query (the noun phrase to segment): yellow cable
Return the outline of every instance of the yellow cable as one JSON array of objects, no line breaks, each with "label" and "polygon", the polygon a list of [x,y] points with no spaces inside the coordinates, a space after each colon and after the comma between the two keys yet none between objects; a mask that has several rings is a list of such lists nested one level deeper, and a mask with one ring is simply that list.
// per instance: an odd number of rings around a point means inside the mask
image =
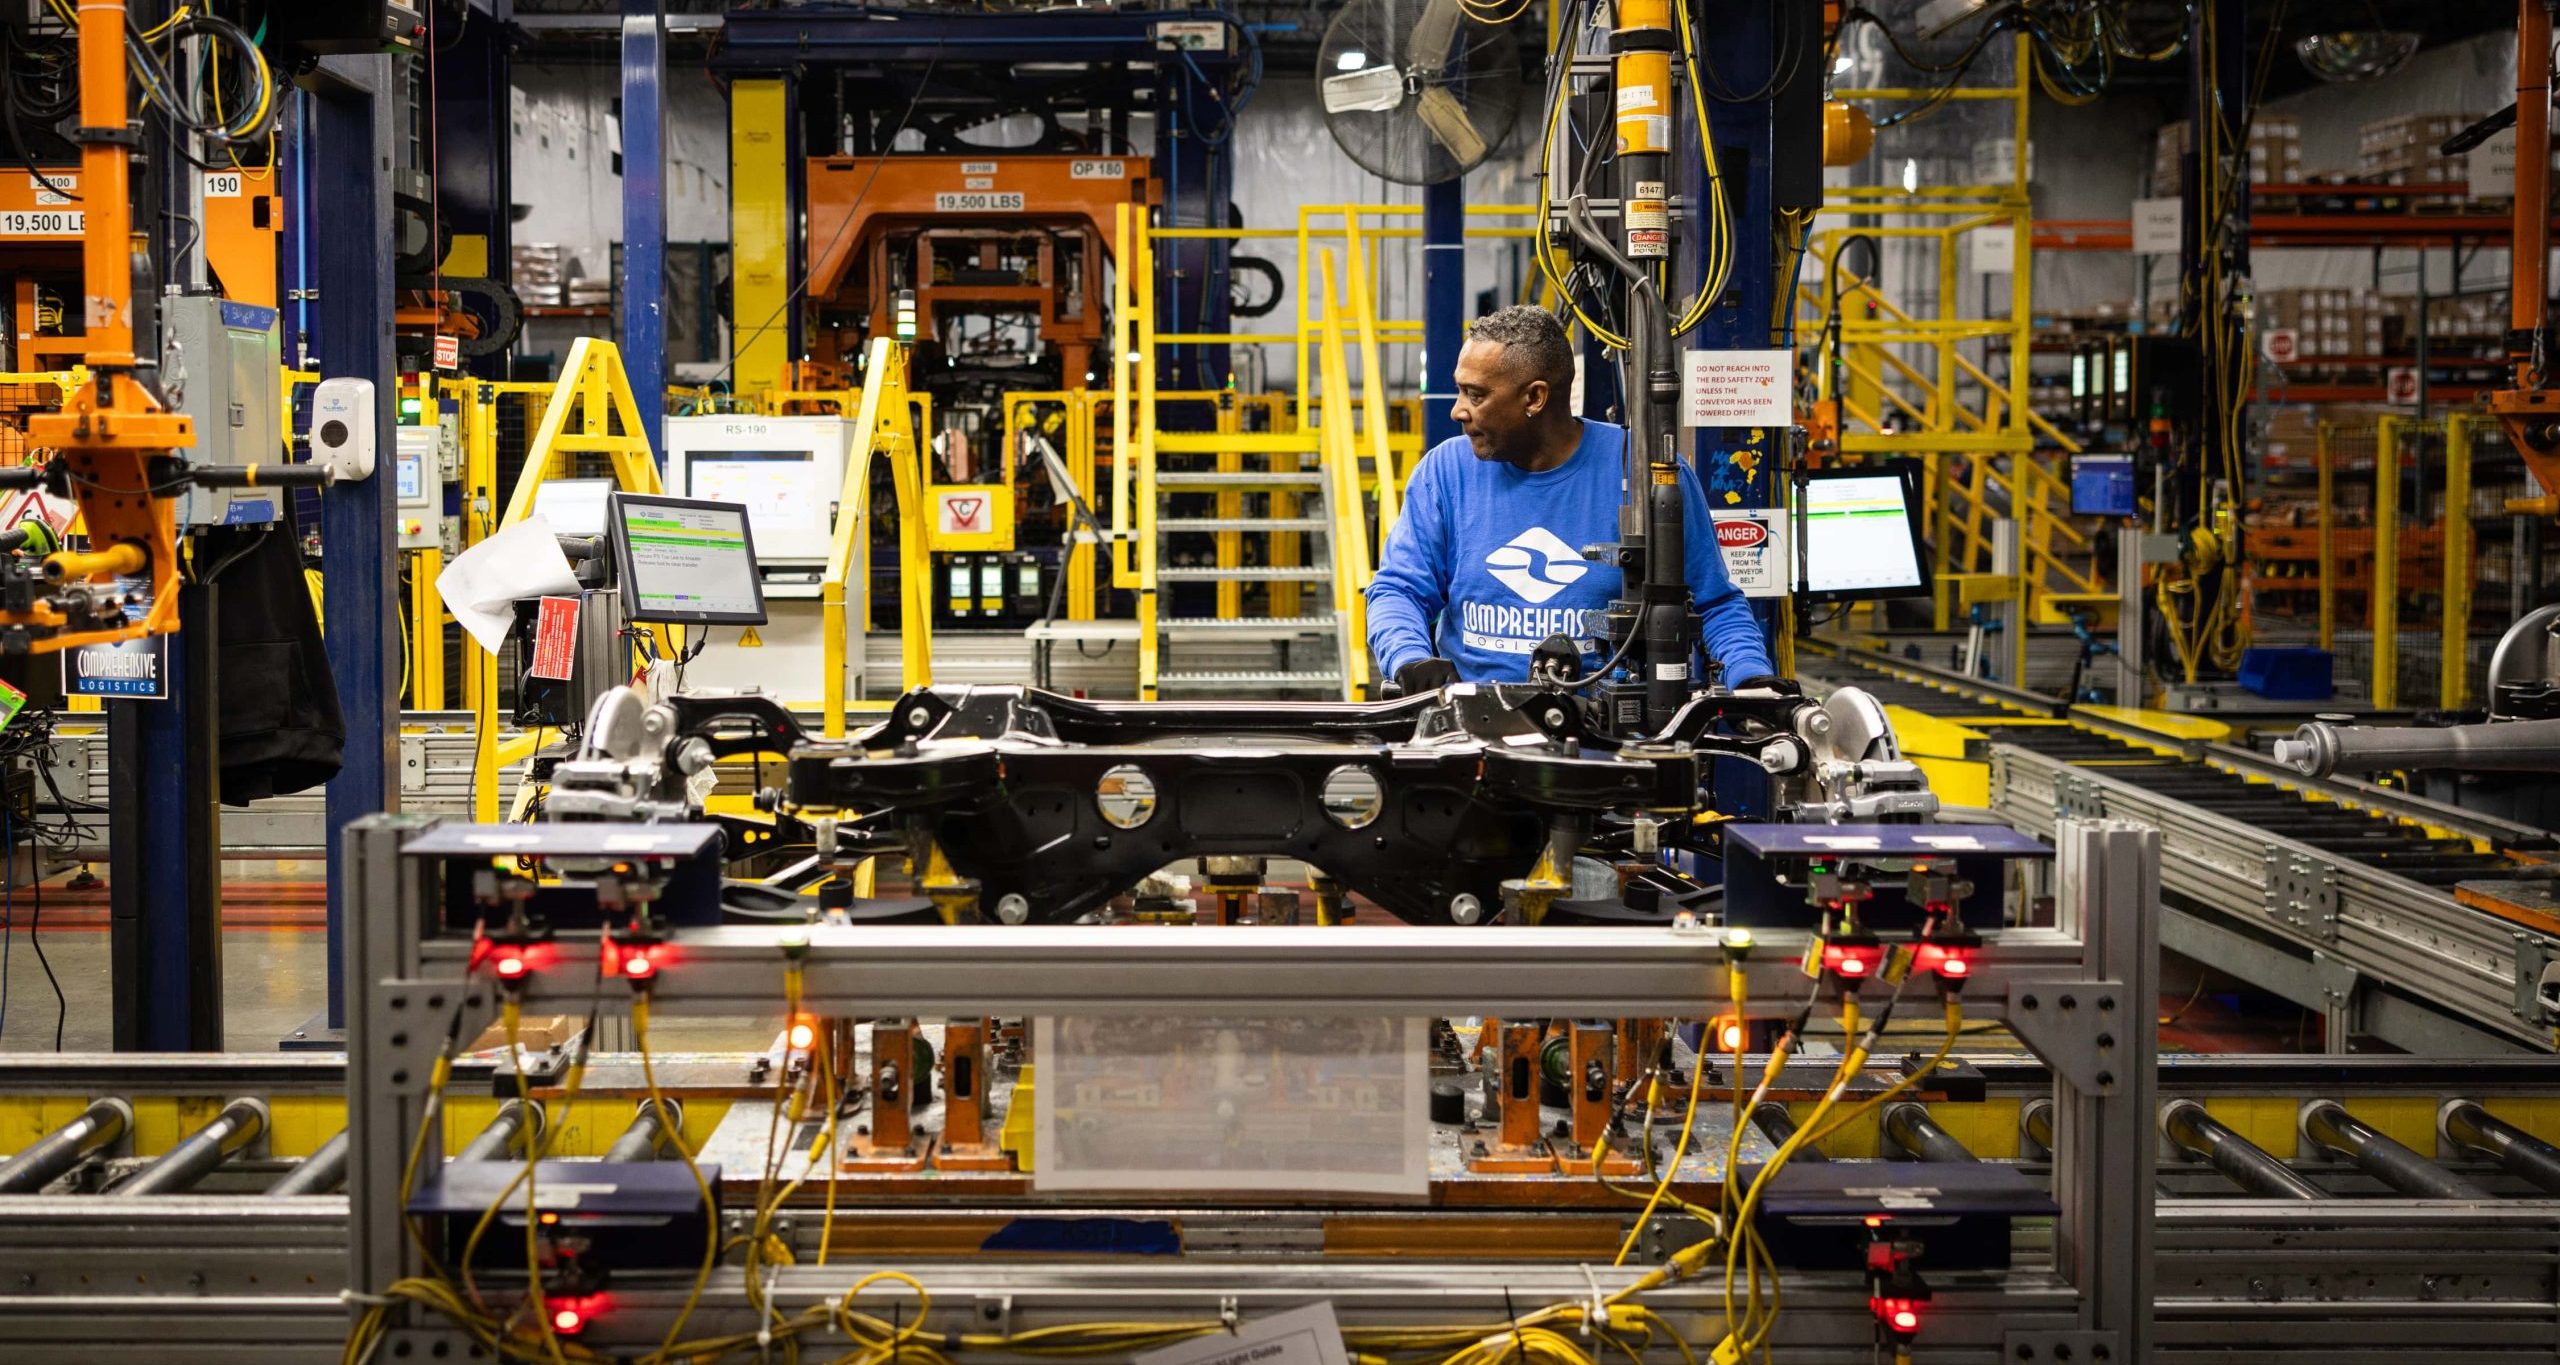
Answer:
[{"label": "yellow cable", "polygon": [[1682,1127],[1671,1159],[1662,1171],[1650,1197],[1635,1219],[1612,1262],[1612,1266],[1622,1266],[1632,1252],[1645,1226],[1666,1195],[1688,1150],[1704,1085],[1704,1075],[1709,1039],[1702,1036],[1696,1052]]},{"label": "yellow cable", "polygon": [[670,1324],[651,1360],[666,1362],[681,1330],[697,1306],[717,1260],[721,1232],[715,1198],[675,1110],[671,1110],[654,1073],[653,1057],[648,1041],[649,997],[645,992],[634,997],[631,1014],[635,1046],[640,1055],[645,1086],[662,1122],[666,1124],[672,1141],[683,1158],[700,1194],[707,1222],[705,1254],[684,1304]]},{"label": "yellow cable", "polygon": [[[566,1365],[552,1320],[543,1288],[539,1254],[539,1232],[536,1167],[540,1153],[538,1143],[528,1143],[523,1183],[525,1194],[524,1250],[526,1258],[527,1294],[541,1338],[555,1365]],[[521,1002],[510,992],[502,1006],[502,1016],[521,1106],[530,1110],[531,1098],[520,1042]]]}]

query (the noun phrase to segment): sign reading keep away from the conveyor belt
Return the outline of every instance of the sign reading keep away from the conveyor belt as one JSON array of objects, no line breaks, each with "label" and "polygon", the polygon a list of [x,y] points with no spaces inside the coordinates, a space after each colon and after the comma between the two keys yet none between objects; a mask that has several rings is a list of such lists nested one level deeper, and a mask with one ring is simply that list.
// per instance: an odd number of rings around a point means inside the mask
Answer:
[{"label": "sign reading keep away from the conveyor belt", "polygon": [[62,684],[65,695],[110,697],[127,700],[167,699],[169,635],[156,635],[141,639],[108,644],[83,645],[62,651]]}]

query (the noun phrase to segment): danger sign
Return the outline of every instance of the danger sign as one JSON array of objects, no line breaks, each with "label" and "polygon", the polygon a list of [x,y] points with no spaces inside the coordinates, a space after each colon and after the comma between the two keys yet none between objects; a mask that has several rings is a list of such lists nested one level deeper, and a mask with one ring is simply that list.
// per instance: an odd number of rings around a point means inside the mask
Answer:
[{"label": "danger sign", "polygon": [[939,499],[937,528],[944,534],[968,534],[983,533],[991,529],[988,522],[989,499],[983,494],[942,493]]},{"label": "danger sign", "polygon": [[573,678],[576,631],[581,605],[580,599],[572,597],[545,596],[540,599],[537,611],[533,656],[526,670],[529,677],[564,682]]},{"label": "danger sign", "polygon": [[1721,509],[1713,511],[1717,541],[1730,580],[1746,597],[1768,598],[1788,596],[1792,580],[1783,509]]},{"label": "danger sign", "polygon": [[2420,393],[2420,373],[2415,367],[2395,367],[2386,371],[2386,402],[2393,405],[2412,406],[2418,404]]}]

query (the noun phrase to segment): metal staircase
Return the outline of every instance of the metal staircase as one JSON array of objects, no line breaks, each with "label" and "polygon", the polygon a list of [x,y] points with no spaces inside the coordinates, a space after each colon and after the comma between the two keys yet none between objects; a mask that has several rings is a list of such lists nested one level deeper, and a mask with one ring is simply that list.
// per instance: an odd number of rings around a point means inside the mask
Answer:
[{"label": "metal staircase", "polygon": [[1256,452],[1266,469],[1241,470],[1242,452],[1194,453],[1170,457],[1215,461],[1220,468],[1157,470],[1158,671],[1154,682],[1159,692],[1240,696],[1340,695],[1345,691],[1339,620],[1333,612],[1306,610],[1307,589],[1331,581],[1329,503],[1321,473],[1300,467],[1306,457],[1295,452]]}]

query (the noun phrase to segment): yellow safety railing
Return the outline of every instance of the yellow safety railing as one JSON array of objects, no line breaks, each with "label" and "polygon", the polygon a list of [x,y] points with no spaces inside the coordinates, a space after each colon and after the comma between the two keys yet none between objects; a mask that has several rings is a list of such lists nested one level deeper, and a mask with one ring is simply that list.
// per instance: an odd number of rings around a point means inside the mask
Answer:
[{"label": "yellow safety railing", "polygon": [[[1087,444],[1100,446],[1107,404],[1112,467],[1108,503],[1112,587],[1136,593],[1140,697],[1153,699],[1160,666],[1157,515],[1159,461],[1167,455],[1214,456],[1219,472],[1245,473],[1244,456],[1263,456],[1277,473],[1313,456],[1331,494],[1333,589],[1337,603],[1350,591],[1354,604],[1337,616],[1357,656],[1345,676],[1364,688],[1367,669],[1357,596],[1375,570],[1375,554],[1400,512],[1402,487],[1421,448],[1419,402],[1387,396],[1386,347],[1421,343],[1422,320],[1380,317],[1374,288],[1386,244],[1419,239],[1420,205],[1303,205],[1294,228],[1162,228],[1148,223],[1143,209],[1122,205],[1114,217],[1110,391],[1086,409]],[[1299,281],[1292,325],[1281,330],[1172,333],[1155,326],[1155,244],[1161,239],[1286,240],[1296,243]],[[1155,378],[1159,348],[1186,345],[1289,346],[1296,360],[1293,394],[1159,391]],[[1533,227],[1496,221],[1535,215],[1531,205],[1476,205],[1468,208],[1468,237],[1532,238]],[[1165,431],[1161,419],[1167,404],[1213,403],[1216,430]],[[1295,533],[1274,533],[1271,562],[1296,564],[1305,552]],[[1221,567],[1240,563],[1242,533],[1222,530],[1214,539]],[[1295,615],[1298,589],[1274,583],[1270,600],[1275,615]],[[1231,614],[1241,607],[1241,585],[1221,583],[1218,608]],[[1300,513],[1294,496],[1274,491],[1271,516],[1284,519]],[[1216,505],[1222,520],[1241,516],[1241,493],[1221,493]]]},{"label": "yellow safety railing", "polygon": [[[1854,221],[1808,233],[1806,281],[1794,292],[1800,335],[1810,339],[1818,397],[1839,405],[1841,453],[1907,455],[1922,458],[1929,474],[1926,511],[1941,575],[1981,572],[1991,563],[1990,522],[2006,517],[2017,520],[2026,590],[2035,615],[2052,620],[2045,597],[2104,593],[2104,575],[2090,531],[2068,515],[2067,486],[2037,451],[2077,452],[2078,445],[2032,408],[2032,218],[2028,131],[2034,61],[2027,37],[2014,39],[2014,78],[2005,84],[1944,90],[1852,89],[1835,92],[1838,100],[1895,104],[1944,99],[2006,104],[2010,154],[2006,177],[1983,183],[1904,188],[1900,185],[1831,186],[1820,214]],[[1832,270],[1845,243],[1854,237],[1916,245],[1934,254],[1934,306],[1922,315],[1885,299],[1873,280]],[[2009,290],[2006,317],[1965,315],[1967,261],[1985,250],[2005,251]],[[1995,351],[2005,351],[2006,375],[1995,375],[1987,362]],[[1840,355],[1828,342],[1836,324]],[[2005,245],[1984,235],[2006,233]]]},{"label": "yellow safety railing", "polygon": [[[1088,388],[1052,391],[1009,391],[1003,396],[1004,441],[1008,451],[1019,452],[1025,433],[1053,428],[1061,438],[1059,453],[1074,491],[1090,504],[1098,492],[1094,482],[1097,396]],[[1067,526],[1071,538],[1065,553],[1063,603],[1067,620],[1087,621],[1095,618],[1096,546],[1072,539],[1074,524],[1072,511],[1067,512]],[[1056,408],[1060,419],[1053,424],[1043,413]]]},{"label": "yellow safety railing", "polygon": [[[635,493],[660,493],[658,467],[641,424],[630,385],[614,344],[595,337],[575,340],[558,379],[553,385],[515,486],[497,523],[500,530],[532,515],[541,484],[570,468],[577,454],[603,455],[609,462],[618,488]],[[541,743],[540,731],[502,739],[498,737],[496,655],[471,641],[464,648],[479,682],[472,688],[475,720],[475,818],[485,824],[499,820],[497,772],[529,756]],[[682,650],[680,628],[671,629],[665,652],[672,656]]]},{"label": "yellow safety railing", "polygon": [[[891,338],[875,337],[869,343],[865,380],[854,415],[855,439],[838,497],[839,513],[821,586],[824,727],[828,737],[841,737],[846,730],[848,652],[856,638],[866,638],[872,626],[870,585],[871,469],[875,457],[889,463],[899,526],[902,689],[926,686],[931,682],[931,577],[928,572],[930,520],[924,494],[924,454],[907,388],[908,349]],[[861,602],[859,631],[847,607],[847,580],[857,584]]]},{"label": "yellow safety railing", "polygon": [[[1335,299],[1334,255],[1329,249],[1319,254],[1324,297],[1320,314],[1321,432],[1320,468],[1326,480],[1331,508],[1332,600],[1343,643],[1343,673],[1346,698],[1365,696],[1369,682],[1365,619],[1365,593],[1376,571],[1368,537],[1352,411],[1353,399],[1339,311]],[[1376,386],[1374,368],[1368,372],[1373,393]]]}]

